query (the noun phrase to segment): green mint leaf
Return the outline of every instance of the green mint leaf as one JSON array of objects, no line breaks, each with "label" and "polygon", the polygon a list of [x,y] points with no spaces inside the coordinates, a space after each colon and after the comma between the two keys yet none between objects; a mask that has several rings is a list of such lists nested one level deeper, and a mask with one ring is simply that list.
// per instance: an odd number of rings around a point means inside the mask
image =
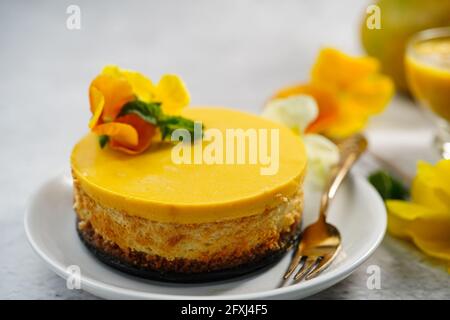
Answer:
[{"label": "green mint leaf", "polygon": [[106,135],[100,135],[98,138],[99,144],[102,149],[104,148],[109,141],[109,137]]},{"label": "green mint leaf", "polygon": [[384,200],[393,199],[404,200],[409,196],[409,192],[405,186],[399,181],[393,177],[388,173],[384,171],[377,171],[373,173],[368,177],[369,182],[373,185],[383,199]]},{"label": "green mint leaf", "polygon": [[162,113],[159,103],[147,103],[139,100],[135,100],[125,104],[122,108],[118,116],[123,116],[129,114],[136,114],[145,121],[151,124],[156,125],[158,124],[158,120]]},{"label": "green mint leaf", "polygon": [[165,116],[161,119],[160,120],[159,125],[161,133],[162,138],[164,141],[164,139],[172,134],[172,132],[178,129],[185,129],[189,132],[192,139],[195,139],[194,134],[194,121],[178,116]]},{"label": "green mint leaf", "polygon": [[185,129],[189,131],[193,142],[196,138],[194,132],[194,121],[178,116],[168,116],[164,114],[161,108],[161,103],[157,102],[148,103],[139,100],[135,100],[125,104],[122,108],[118,116],[123,116],[129,114],[136,114],[145,121],[156,126],[160,129],[162,140],[166,139],[169,136],[177,129]]}]

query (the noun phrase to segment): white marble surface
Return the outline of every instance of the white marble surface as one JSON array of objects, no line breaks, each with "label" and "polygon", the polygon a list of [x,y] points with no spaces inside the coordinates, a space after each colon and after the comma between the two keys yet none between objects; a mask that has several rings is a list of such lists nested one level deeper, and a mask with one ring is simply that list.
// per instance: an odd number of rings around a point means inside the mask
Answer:
[{"label": "white marble surface", "polygon": [[[0,113],[0,169],[0,299],[95,299],[92,295],[79,291],[67,291],[64,281],[47,269],[26,243],[22,222],[29,195],[45,180],[67,166],[71,146],[87,130],[88,112],[87,89],[90,80],[105,64],[112,63],[142,71],[156,79],[164,72],[174,72],[183,76],[190,90],[193,104],[227,105],[257,113],[266,98],[277,88],[307,78],[308,69],[321,45],[332,45],[352,53],[360,53],[357,28],[367,3],[359,0],[327,1],[237,1],[190,0],[186,1],[71,1],[0,1]],[[387,236],[375,254],[351,276],[334,287],[313,297],[319,299],[399,299],[424,298],[437,299],[450,298],[450,278],[443,265],[421,254],[411,244]],[[405,174],[413,175],[417,159],[436,160],[430,149],[431,125],[407,99],[397,98],[384,115],[373,120],[368,130],[372,151],[396,163]],[[66,28],[66,9],[72,3],[81,7],[82,30],[70,31]],[[381,290],[369,290],[366,285],[368,275],[366,270],[369,265],[378,265],[381,269]]]}]

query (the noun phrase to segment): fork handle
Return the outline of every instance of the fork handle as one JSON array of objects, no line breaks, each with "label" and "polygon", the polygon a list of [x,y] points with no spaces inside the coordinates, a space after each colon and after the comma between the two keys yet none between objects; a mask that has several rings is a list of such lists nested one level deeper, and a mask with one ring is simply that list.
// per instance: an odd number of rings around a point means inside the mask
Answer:
[{"label": "fork handle", "polygon": [[361,134],[356,134],[342,141],[339,145],[341,152],[341,158],[338,165],[334,169],[333,173],[325,191],[322,195],[320,209],[320,218],[325,220],[328,207],[330,202],[335,196],[338,189],[353,165],[367,148],[367,139]]}]

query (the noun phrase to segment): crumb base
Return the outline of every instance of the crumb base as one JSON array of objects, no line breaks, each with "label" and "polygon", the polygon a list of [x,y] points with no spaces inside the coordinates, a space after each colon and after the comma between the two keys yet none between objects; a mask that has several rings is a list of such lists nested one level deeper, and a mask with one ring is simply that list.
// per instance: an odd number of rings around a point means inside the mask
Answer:
[{"label": "crumb base", "polygon": [[141,252],[125,252],[116,245],[112,245],[99,236],[89,224],[80,229],[79,219],[77,219],[76,227],[78,235],[82,242],[91,253],[102,262],[109,266],[128,274],[146,279],[169,282],[186,283],[197,283],[224,280],[241,276],[268,268],[276,262],[279,261],[298,239],[301,224],[292,232],[283,235],[282,240],[282,244],[279,249],[267,252],[262,256],[257,256],[247,263],[229,268],[204,272],[179,272],[162,270],[157,270],[149,268],[146,263],[147,259],[146,254]]}]

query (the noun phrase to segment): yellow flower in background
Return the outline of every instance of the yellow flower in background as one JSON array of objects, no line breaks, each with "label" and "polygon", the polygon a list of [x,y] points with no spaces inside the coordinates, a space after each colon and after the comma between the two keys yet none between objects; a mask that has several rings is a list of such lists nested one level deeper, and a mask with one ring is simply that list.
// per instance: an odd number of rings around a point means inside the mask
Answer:
[{"label": "yellow flower in background", "polygon": [[320,53],[312,69],[309,82],[285,88],[276,93],[275,98],[280,98],[303,94],[311,95],[316,99],[319,109],[319,116],[305,131],[321,133],[334,138],[343,138],[362,130],[365,126],[370,116],[382,112],[394,93],[394,87],[392,81],[386,76],[379,74],[379,64],[376,59],[369,57],[352,57],[332,48],[324,48]]},{"label": "yellow flower in background", "polygon": [[[163,114],[170,115],[178,114],[181,110],[189,104],[190,99],[189,94],[182,80],[176,75],[164,75],[155,86],[150,79],[135,71],[121,69],[116,66],[111,65],[105,67],[102,71],[91,83],[89,91],[90,108],[92,115],[89,125],[92,131],[100,136],[107,136],[112,148],[131,154],[137,154],[142,152],[150,146],[152,139],[156,133],[157,120],[153,114],[154,122],[150,121],[143,113],[151,112],[145,104],[157,104]],[[131,102],[138,102],[134,107],[135,109],[132,114],[126,114],[121,113],[125,105]]]},{"label": "yellow flower in background", "polygon": [[424,162],[419,162],[417,175],[413,182],[411,192],[411,201],[390,200],[386,201],[388,212],[388,231],[395,236],[411,240],[423,251],[430,256],[446,260],[450,263],[450,160],[441,160],[434,166]]}]

